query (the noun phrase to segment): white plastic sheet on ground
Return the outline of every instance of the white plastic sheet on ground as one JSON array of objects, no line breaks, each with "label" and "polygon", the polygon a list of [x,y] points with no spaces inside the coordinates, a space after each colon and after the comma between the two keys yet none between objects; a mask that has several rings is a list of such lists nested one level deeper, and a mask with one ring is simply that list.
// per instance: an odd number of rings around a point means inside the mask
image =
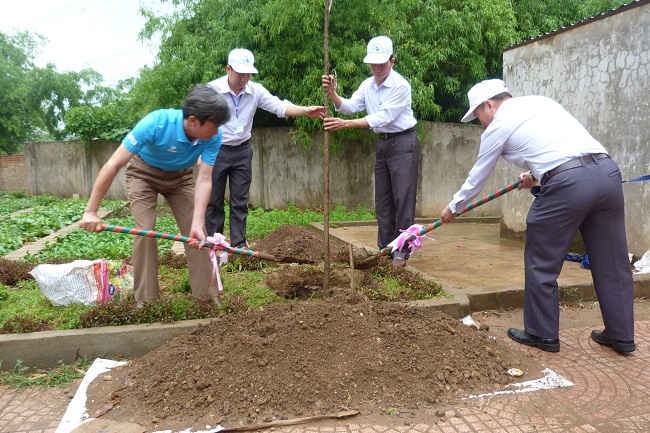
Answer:
[{"label": "white plastic sheet on ground", "polygon": [[546,368],[542,372],[545,376],[538,379],[516,383],[508,384],[505,388],[515,388],[483,394],[471,395],[467,399],[489,397],[508,394],[523,393],[544,390],[574,386],[574,384],[560,375],[550,369]]},{"label": "white plastic sheet on ground", "polygon": [[91,420],[86,408],[87,392],[89,386],[92,381],[101,374],[108,371],[112,368],[126,364],[126,362],[121,362],[99,358],[97,357],[86,373],[73,398],[70,402],[62,419],[59,424],[55,433],[69,433],[84,422]]},{"label": "white plastic sheet on ground", "polygon": [[[100,358],[96,358],[86,373],[73,398],[69,404],[64,415],[57,428],[55,433],[69,433],[81,425],[93,420],[89,415],[86,408],[87,392],[90,384],[100,375],[116,367],[128,364],[123,361],[116,361]],[[216,433],[224,429],[221,425],[206,430],[194,431],[190,429],[175,432],[171,430],[163,430],[152,433]]]},{"label": "white plastic sheet on ground", "polygon": [[633,264],[633,272],[636,274],[645,274],[650,273],[650,250],[645,252],[641,258]]},{"label": "white plastic sheet on ground", "polygon": [[[94,419],[89,416],[86,406],[88,386],[100,375],[115,367],[124,365],[127,363],[97,358],[88,370],[67,409],[55,433],[69,433],[79,426]],[[573,386],[574,384],[546,367],[542,372],[545,376],[538,379],[517,383],[510,384],[505,387],[516,388],[491,393],[476,395],[470,395],[467,399],[497,396],[507,394],[521,393],[549,389]],[[216,433],[224,429],[221,425],[214,427],[206,426],[207,430],[194,431],[189,428],[181,431],[165,430],[160,430],[152,433]]]}]

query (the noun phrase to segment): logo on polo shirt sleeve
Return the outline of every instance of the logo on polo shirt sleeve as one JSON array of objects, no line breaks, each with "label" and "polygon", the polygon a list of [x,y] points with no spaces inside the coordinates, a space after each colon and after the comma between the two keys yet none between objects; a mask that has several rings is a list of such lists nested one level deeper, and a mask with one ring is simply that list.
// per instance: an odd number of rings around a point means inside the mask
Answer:
[{"label": "logo on polo shirt sleeve", "polygon": [[138,142],[138,141],[132,132],[129,132],[125,138],[125,140],[127,140],[134,146],[136,146]]}]

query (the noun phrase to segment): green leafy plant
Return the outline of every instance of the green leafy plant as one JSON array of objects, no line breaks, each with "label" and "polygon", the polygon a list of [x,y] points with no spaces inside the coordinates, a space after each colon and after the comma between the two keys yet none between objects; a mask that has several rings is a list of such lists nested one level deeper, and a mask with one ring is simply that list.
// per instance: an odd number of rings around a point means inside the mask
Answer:
[{"label": "green leafy plant", "polygon": [[[42,262],[55,258],[72,259],[84,259],[91,260],[100,258],[113,259],[122,259],[132,256],[133,235],[114,233],[106,231],[95,233],[79,229],[58,238],[55,243],[48,244],[36,256],[25,258],[31,262]],[[175,234],[178,230],[174,218],[167,214],[159,217],[156,223],[157,230]],[[122,218],[110,218],[105,221],[107,224],[133,227],[134,219],[130,216]],[[158,252],[162,255],[171,249],[173,242],[161,239],[158,243]]]},{"label": "green leafy plant", "polygon": [[23,388],[36,385],[52,387],[62,385],[84,376],[90,364],[89,360],[82,358],[72,364],[66,364],[60,361],[57,367],[50,370],[34,369],[24,365],[22,361],[17,361],[13,369],[8,371],[0,371],[0,383],[11,386],[15,388]]},{"label": "green leafy plant", "polygon": [[[24,332],[28,330],[59,329],[158,322],[213,317],[217,315],[266,305],[276,302],[287,302],[263,284],[263,276],[276,266],[258,259],[231,255],[228,264],[220,269],[225,291],[221,294],[220,305],[197,303],[192,299],[185,259],[176,256],[170,252],[173,242],[166,240],[158,240],[161,263],[159,274],[162,296],[160,301],[136,309],[133,296],[116,297],[110,302],[98,305],[71,305],[64,307],[53,307],[41,292],[37,283],[32,278],[17,280],[13,278],[10,286],[0,286],[0,296],[6,299],[0,304],[0,332]],[[32,264],[47,262],[65,262],[77,259],[123,259],[131,256],[133,236],[108,232],[92,233],[76,229],[49,245],[39,253],[30,257],[23,263],[7,263],[7,272],[24,276],[26,271]],[[265,211],[261,209],[254,209],[249,215],[249,224],[254,227],[252,239],[263,237],[284,224],[306,225],[316,221],[322,221],[322,213],[316,210],[301,209],[291,205],[286,209]],[[361,208],[349,211],[340,205],[331,211],[331,221],[373,220],[374,216],[366,210]],[[406,290],[422,290],[421,296],[427,297],[434,292],[433,288],[408,288],[395,277],[394,294],[378,292],[377,299],[397,298],[406,296]],[[173,233],[177,231],[175,220],[166,209],[162,208],[157,223],[158,230]],[[132,217],[120,217],[107,220],[110,224],[133,226]],[[379,274],[375,281],[386,278],[384,274]]]},{"label": "green leafy plant", "polygon": [[95,140],[101,140],[115,142],[120,142],[125,135],[129,132],[137,120],[131,116],[125,116],[122,104],[114,102],[103,106],[81,106],[71,108],[66,114],[65,118],[66,132],[78,137],[86,144],[90,144]]}]

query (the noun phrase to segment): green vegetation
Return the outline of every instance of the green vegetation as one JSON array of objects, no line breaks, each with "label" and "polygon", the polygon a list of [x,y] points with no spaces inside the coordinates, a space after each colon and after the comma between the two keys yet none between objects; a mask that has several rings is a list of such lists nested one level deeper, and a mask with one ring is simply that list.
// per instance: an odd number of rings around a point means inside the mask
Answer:
[{"label": "green vegetation", "polygon": [[21,32],[14,35],[8,35],[0,32],[0,88],[4,90],[0,94],[0,153],[13,153],[22,151],[22,144],[28,141],[57,140],[66,138],[68,134],[64,127],[64,117],[69,109],[80,106],[104,106],[124,94],[124,89],[120,90],[102,86],[102,76],[91,68],[76,72],[58,72],[53,64],[49,64],[44,67],[36,67],[33,61],[43,40],[41,36],[27,32]]},{"label": "green vegetation", "polygon": [[90,361],[85,359],[81,359],[73,364],[65,364],[60,362],[58,367],[48,370],[34,369],[24,365],[19,360],[11,371],[0,371],[0,383],[11,386],[15,388],[23,388],[36,385],[52,387],[65,384],[75,379],[82,378],[85,374],[90,365]]},{"label": "green vegetation", "polygon": [[0,254],[3,255],[20,247],[25,243],[47,235],[79,219],[83,213],[86,201],[78,200],[73,201],[57,201],[44,206],[38,206],[33,208],[28,212],[18,214],[11,217],[0,220]]},{"label": "green vegetation", "polygon": [[[17,196],[13,197],[3,193],[2,208],[3,213],[0,219],[0,255],[4,255],[20,247],[25,243],[48,235],[59,229],[80,219],[86,204],[85,200],[73,199],[62,200],[49,195],[28,197]],[[113,209],[122,205],[119,201],[107,201],[105,205]],[[8,212],[12,209],[23,209],[31,207],[28,212],[12,213],[10,219]]]},{"label": "green vegetation", "polygon": [[55,202],[59,200],[59,198],[51,195],[45,195],[29,196],[21,192],[0,192],[0,219],[6,218],[11,214],[15,212],[37,206],[44,206]]},{"label": "green vegetation", "polygon": [[[68,262],[78,259],[91,260],[101,258],[115,260],[130,259],[133,235],[108,232],[92,233],[79,229],[58,238],[37,254],[28,256],[21,262],[0,261],[0,333],[15,333],[45,330],[172,321],[212,317],[223,313],[264,306],[276,302],[287,302],[263,284],[263,276],[275,268],[274,264],[233,255],[220,272],[225,289],[218,305],[197,303],[191,297],[188,274],[184,259],[170,253],[173,242],[159,239],[161,298],[159,302],[137,309],[132,295],[117,296],[109,302],[98,305],[52,306],[28,273],[35,264]],[[381,300],[396,300],[412,298],[429,298],[438,294],[439,287],[434,284],[425,284],[395,272],[389,267],[377,268],[377,273],[367,281],[362,289],[369,298]],[[274,210],[252,209],[249,215],[248,233],[251,240],[263,238],[284,224],[306,225],[323,220],[323,214],[317,210],[301,209],[289,204],[288,209]],[[52,229],[36,231],[34,221],[48,222],[49,218],[33,216],[48,214],[53,221],[68,223],[78,218],[83,209],[79,200],[59,199],[47,206],[36,206],[17,217],[2,219],[0,223],[13,224],[31,233],[31,237],[54,230],[55,223],[48,224]],[[373,214],[362,208],[349,211],[338,205],[330,213],[330,222],[374,220]],[[157,230],[172,233],[178,232],[175,220],[164,206],[157,220]],[[106,219],[109,224],[133,227],[134,221],[129,215]],[[112,202],[103,204],[115,210],[121,209],[123,202]],[[50,198],[45,197],[30,197],[34,204]]]},{"label": "green vegetation", "polygon": [[[18,153],[26,141],[78,138],[89,144],[94,140],[119,140],[146,112],[163,107],[179,107],[189,89],[195,84],[209,81],[223,74],[228,52],[235,47],[247,47],[255,53],[260,72],[255,78],[277,95],[305,106],[321,102],[320,77],[323,71],[323,31],[324,1],[313,0],[173,0],[177,11],[169,16],[157,16],[150,11],[142,10],[146,23],[140,34],[146,40],[162,35],[158,58],[154,66],[143,68],[139,76],[122,81],[113,88],[106,87],[100,74],[90,69],[61,73],[51,64],[42,68],[34,66],[34,58],[43,41],[41,36],[27,32],[11,35],[0,33],[0,88],[7,90],[0,93],[0,153]],[[330,68],[338,73],[341,94],[349,95],[370,72],[362,62],[367,41],[377,34],[389,34],[395,42],[398,71],[408,78],[412,86],[413,105],[416,117],[422,120],[457,121],[466,108],[465,92],[480,79],[502,75],[502,50],[516,43],[578,22],[624,4],[625,0],[585,0],[570,2],[563,0],[495,0],[487,2],[480,0],[395,0],[389,8],[379,0],[364,2],[332,2],[329,34]],[[282,120],[262,111],[256,118],[256,125],[297,124],[296,141],[309,142],[311,132],[321,128],[319,121],[305,118]],[[352,132],[334,135],[335,141]]]},{"label": "green vegetation", "polygon": [[[120,259],[130,257],[132,252],[133,235],[114,233],[108,231],[93,233],[79,229],[62,236],[54,243],[47,244],[45,248],[35,255],[25,259],[33,263],[44,262],[50,259],[83,259],[92,260],[100,258],[113,259]],[[157,218],[157,230],[172,233],[178,233],[177,225],[172,215],[164,215]],[[105,220],[106,224],[134,227],[134,219],[130,217],[110,218]],[[172,241],[163,240],[158,242],[159,255],[171,250]]]}]

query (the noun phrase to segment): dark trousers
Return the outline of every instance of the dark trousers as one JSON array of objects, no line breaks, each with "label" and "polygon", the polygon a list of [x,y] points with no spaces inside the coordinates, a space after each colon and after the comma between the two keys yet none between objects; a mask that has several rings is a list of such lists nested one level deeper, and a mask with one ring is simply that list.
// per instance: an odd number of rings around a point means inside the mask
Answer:
[{"label": "dark trousers", "polygon": [[400,229],[406,229],[414,223],[418,177],[419,155],[419,148],[416,131],[412,131],[408,133],[378,139],[376,146],[375,179],[375,208],[378,225],[378,246],[381,250],[400,234]]},{"label": "dark trousers", "polygon": [[230,244],[236,247],[246,242],[246,221],[248,210],[249,191],[252,177],[251,169],[253,152],[251,144],[247,143],[237,146],[231,146],[223,145],[220,149],[212,174],[212,193],[206,211],[206,229],[209,236],[219,233],[223,233],[225,220],[224,201],[226,183],[229,183],[230,214],[229,221]]},{"label": "dark trousers", "polygon": [[525,331],[541,338],[559,338],[559,300],[557,280],[563,265],[565,256],[578,230],[580,230],[590,259],[592,278],[604,322],[606,335],[610,338],[621,340],[634,340],[633,285],[631,267],[629,262],[625,228],[624,201],[619,168],[611,159],[603,159],[559,173],[552,177],[542,186],[528,213],[525,254],[525,298],[524,319]]}]

